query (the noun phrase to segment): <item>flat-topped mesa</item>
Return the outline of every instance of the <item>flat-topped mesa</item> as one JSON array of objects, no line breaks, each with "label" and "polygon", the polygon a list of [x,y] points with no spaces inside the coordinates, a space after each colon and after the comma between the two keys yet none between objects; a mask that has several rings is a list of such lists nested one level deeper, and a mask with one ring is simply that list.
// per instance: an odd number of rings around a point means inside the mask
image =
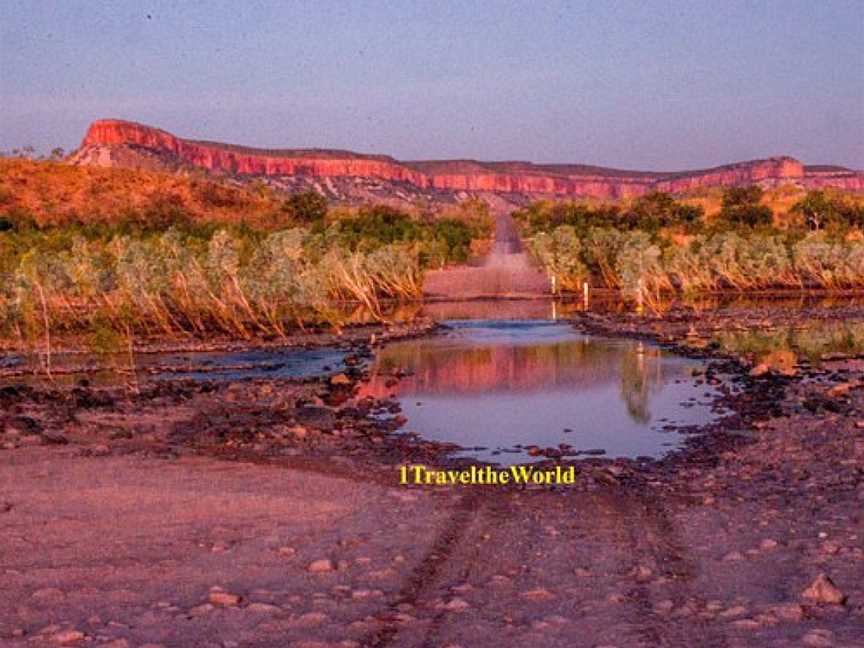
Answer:
[{"label": "flat-topped mesa", "polygon": [[357,176],[409,182],[421,186],[426,185],[425,175],[407,168],[386,156],[365,156],[344,151],[290,150],[273,151],[182,139],[160,129],[120,120],[99,120],[91,125],[82,143],[82,147],[105,145],[135,145],[157,152],[169,153],[183,163],[205,168],[211,171],[245,175],[285,176],[308,175],[319,177]]},{"label": "flat-topped mesa", "polygon": [[105,163],[111,156],[81,155],[86,151],[97,151],[106,147],[137,147],[186,165],[204,168],[217,173],[282,177],[335,178],[358,178],[406,183],[419,189],[449,192],[493,192],[505,194],[615,198],[637,196],[656,190],[676,193],[716,186],[795,184],[810,187],[836,187],[864,191],[864,173],[838,167],[806,167],[792,157],[778,157],[732,164],[705,170],[674,172],[631,171],[576,164],[534,164],[526,162],[483,162],[470,160],[400,161],[388,156],[360,154],[348,151],[319,149],[261,149],[179,138],[163,130],[123,120],[98,120],[90,126],[77,157],[81,163]]}]

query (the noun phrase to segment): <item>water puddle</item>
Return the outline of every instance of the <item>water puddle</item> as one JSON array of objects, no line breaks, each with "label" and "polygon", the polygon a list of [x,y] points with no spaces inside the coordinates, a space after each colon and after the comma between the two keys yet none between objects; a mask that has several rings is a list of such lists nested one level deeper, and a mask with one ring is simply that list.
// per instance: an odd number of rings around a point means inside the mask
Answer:
[{"label": "water puddle", "polygon": [[371,367],[371,379],[360,395],[397,398],[408,421],[405,428],[431,440],[454,443],[464,448],[457,456],[504,464],[541,460],[540,451],[550,448],[567,456],[658,457],[680,444],[682,436],[674,427],[703,425],[717,415],[711,403],[718,392],[693,376],[705,368],[701,362],[679,357],[639,341],[580,335],[567,324],[550,321],[492,320],[446,322],[452,329],[443,335],[394,343],[378,353]]}]

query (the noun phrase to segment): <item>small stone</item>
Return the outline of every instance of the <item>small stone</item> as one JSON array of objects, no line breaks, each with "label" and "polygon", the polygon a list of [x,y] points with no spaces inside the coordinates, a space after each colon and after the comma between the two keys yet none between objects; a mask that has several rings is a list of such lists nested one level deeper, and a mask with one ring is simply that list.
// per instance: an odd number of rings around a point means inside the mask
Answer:
[{"label": "small stone", "polygon": [[729,618],[738,617],[743,615],[747,613],[747,608],[741,605],[737,605],[729,608],[720,613],[719,616],[722,618]]},{"label": "small stone", "polygon": [[839,543],[832,541],[825,541],[822,546],[822,550],[823,552],[831,555],[835,554],[839,551],[841,547]]},{"label": "small stone", "polygon": [[328,559],[318,559],[309,564],[307,570],[312,573],[321,573],[330,572],[334,570],[334,566],[332,561]]},{"label": "small stone", "polygon": [[282,610],[277,606],[265,603],[255,602],[248,605],[246,609],[250,612],[268,614],[276,613]]},{"label": "small stone", "polygon": [[754,619],[740,619],[735,621],[730,624],[736,628],[745,629],[755,629],[761,627],[760,623]]},{"label": "small stone", "polygon": [[82,641],[86,638],[83,632],[76,630],[64,630],[56,633],[52,635],[51,640],[55,643],[62,645],[67,645]]},{"label": "small stone", "polygon": [[129,642],[124,637],[119,639],[113,640],[106,643],[100,644],[100,648],[130,648]]},{"label": "small stone", "polygon": [[102,444],[97,444],[91,448],[91,454],[94,456],[105,456],[109,455],[111,451],[109,446]]},{"label": "small stone", "polygon": [[69,442],[65,435],[58,432],[46,431],[41,434],[42,439],[47,443],[58,445],[64,445],[69,443]]},{"label": "small stone", "polygon": [[545,588],[537,588],[523,592],[522,592],[521,596],[529,600],[540,601],[545,600],[549,600],[555,596]]},{"label": "small stone", "polygon": [[845,602],[846,597],[826,574],[819,574],[810,586],[802,592],[802,597],[820,604],[832,604],[841,605]]},{"label": "small stone", "polygon": [[813,629],[805,634],[801,639],[803,645],[819,648],[834,646],[833,638],[834,636],[832,632],[826,629]]},{"label": "small stone", "polygon": [[848,382],[839,384],[828,389],[827,394],[832,397],[839,397],[847,395],[849,391],[853,388],[858,386],[858,383],[852,382]]},{"label": "small stone", "polygon": [[50,587],[48,588],[41,588],[33,592],[31,596],[34,600],[41,602],[56,602],[62,600],[65,596],[64,592],[59,589]]},{"label": "small stone", "polygon": [[189,616],[196,617],[203,616],[207,614],[214,609],[213,605],[209,603],[205,603],[194,607],[189,610]]},{"label": "small stone", "polygon": [[310,612],[302,615],[293,621],[291,625],[298,627],[310,627],[317,626],[325,622],[329,618],[326,614],[319,612]]},{"label": "small stone", "polygon": [[344,373],[337,373],[330,378],[330,384],[335,386],[344,385],[348,385],[352,383],[351,379]]},{"label": "small stone", "polygon": [[208,601],[215,605],[226,607],[238,605],[241,599],[241,596],[221,590],[211,590],[208,596]]},{"label": "small stone", "polygon": [[667,614],[673,610],[674,606],[674,601],[667,599],[660,601],[654,605],[654,612],[661,614]]},{"label": "small stone", "polygon": [[760,363],[752,368],[748,374],[752,377],[760,377],[770,372],[770,367],[764,363]]},{"label": "small stone", "polygon": [[641,583],[645,582],[649,580],[653,574],[652,570],[646,566],[641,565],[634,569],[633,575],[636,581]]},{"label": "small stone", "polygon": [[775,540],[770,538],[766,538],[761,541],[760,545],[760,549],[765,550],[770,550],[775,548],[778,546],[778,542]]},{"label": "small stone", "polygon": [[288,546],[284,546],[277,549],[277,553],[281,556],[287,558],[293,558],[296,554],[296,550],[292,547]]},{"label": "small stone", "polygon": [[785,621],[798,622],[803,618],[803,610],[802,606],[796,603],[785,603],[776,605],[769,608],[769,611],[778,618]]},{"label": "small stone", "polygon": [[738,551],[733,551],[726,554],[723,558],[723,562],[729,562],[740,561],[744,559],[744,556]]},{"label": "small stone", "polygon": [[452,599],[442,607],[446,610],[453,612],[462,612],[470,607],[470,606],[467,602],[460,598],[457,597]]}]

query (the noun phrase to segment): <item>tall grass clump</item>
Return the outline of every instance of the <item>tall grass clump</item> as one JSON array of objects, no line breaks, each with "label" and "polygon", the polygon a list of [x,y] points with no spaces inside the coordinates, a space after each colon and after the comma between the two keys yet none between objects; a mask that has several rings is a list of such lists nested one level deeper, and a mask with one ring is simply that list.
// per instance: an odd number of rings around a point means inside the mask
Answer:
[{"label": "tall grass clump", "polygon": [[244,339],[260,336],[285,336],[292,330],[318,324],[342,325],[339,302],[356,301],[381,318],[381,300],[410,300],[421,296],[424,267],[464,259],[475,237],[488,236],[487,224],[454,218],[423,218],[388,208],[368,208],[346,217],[321,216],[317,201],[307,200],[293,203],[292,210],[303,211],[312,223],[260,230],[241,223],[198,222],[178,217],[176,226],[128,222],[42,226],[21,217],[14,217],[9,228],[0,231],[0,334],[9,344],[37,346],[48,357],[55,337],[69,335],[94,336],[96,331],[113,330],[128,340],[136,336],[203,336],[216,333]]},{"label": "tall grass clump", "polygon": [[864,204],[853,197],[810,191],[785,214],[776,214],[762,202],[764,193],[757,187],[726,189],[721,206],[717,216],[709,220],[700,209],[656,193],[625,205],[594,205],[575,203],[535,203],[515,214],[530,243],[532,253],[565,290],[576,290],[585,279],[594,285],[619,290],[627,298],[650,304],[669,294],[696,295],[700,293],[731,290],[741,292],[777,289],[808,289],[847,290],[864,289]]}]

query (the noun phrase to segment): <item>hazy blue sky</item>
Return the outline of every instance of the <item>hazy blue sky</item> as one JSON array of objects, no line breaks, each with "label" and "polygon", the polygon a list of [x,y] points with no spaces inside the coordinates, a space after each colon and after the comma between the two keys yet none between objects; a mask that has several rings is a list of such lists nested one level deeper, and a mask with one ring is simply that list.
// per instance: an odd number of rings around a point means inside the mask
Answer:
[{"label": "hazy blue sky", "polygon": [[829,162],[864,167],[864,0],[782,0],[519,2],[504,1],[357,2],[165,1],[140,0],[42,1],[0,0],[0,150],[22,145],[75,147],[93,118],[118,117],[156,125],[182,136],[270,147],[338,147],[410,158],[528,159],[535,161],[576,161],[628,168],[683,169],[786,153],[811,163]]}]

